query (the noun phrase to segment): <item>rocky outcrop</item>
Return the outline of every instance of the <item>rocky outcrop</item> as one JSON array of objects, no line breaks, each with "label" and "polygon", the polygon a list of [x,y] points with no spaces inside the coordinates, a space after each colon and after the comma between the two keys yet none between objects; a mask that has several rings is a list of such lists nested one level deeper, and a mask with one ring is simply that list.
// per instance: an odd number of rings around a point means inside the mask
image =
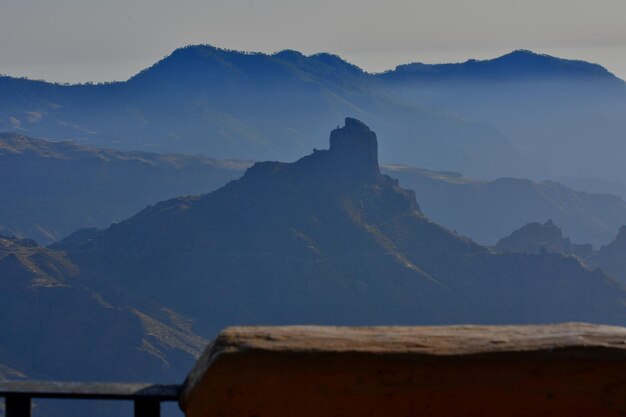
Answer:
[{"label": "rocky outcrop", "polygon": [[331,327],[235,327],[223,331],[205,352],[188,378],[179,404],[188,417],[204,417],[226,415],[233,417],[344,416],[465,416],[571,416],[575,415],[618,416],[626,413],[624,374],[626,370],[626,328],[580,324],[562,324],[542,326],[501,326],[398,327],[343,328]]},{"label": "rocky outcrop", "polygon": [[548,220],[545,224],[535,223],[530,223],[515,231],[511,235],[501,239],[495,246],[496,250],[502,252],[515,252],[538,253],[545,252],[560,253],[568,255],[576,256],[582,260],[589,258],[595,253],[591,244],[575,244],[571,242],[570,238],[564,238],[561,229],[554,224],[552,220]]},{"label": "rocky outcrop", "polygon": [[336,165],[347,171],[351,175],[355,177],[364,177],[373,180],[380,176],[380,171],[378,163],[378,145],[376,135],[365,124],[358,120],[351,118],[345,118],[345,127],[332,130],[330,137],[330,147],[329,151]]}]

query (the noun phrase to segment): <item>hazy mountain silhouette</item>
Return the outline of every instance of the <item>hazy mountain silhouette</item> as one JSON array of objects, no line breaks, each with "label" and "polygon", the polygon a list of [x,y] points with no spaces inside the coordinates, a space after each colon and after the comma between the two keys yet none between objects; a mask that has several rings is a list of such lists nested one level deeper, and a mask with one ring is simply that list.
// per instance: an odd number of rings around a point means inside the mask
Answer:
[{"label": "hazy mountain silhouette", "polygon": [[495,247],[496,250],[502,252],[515,252],[538,253],[546,252],[559,253],[576,256],[583,260],[587,259],[594,254],[593,248],[591,244],[573,244],[569,238],[564,238],[561,229],[554,224],[552,220],[548,220],[545,224],[535,223],[530,223],[515,231],[510,235],[499,240]]},{"label": "hazy mountain silhouette", "polygon": [[[414,104],[445,111],[467,120],[486,123],[497,128],[521,151],[551,171],[552,175],[626,181],[626,169],[621,161],[626,149],[626,84],[601,66],[581,61],[566,60],[525,51],[516,51],[495,59],[483,61],[470,60],[464,63],[435,65],[417,64],[403,65],[380,76],[393,93]],[[544,173],[525,172],[525,177],[538,178],[544,177]]]},{"label": "hazy mountain silhouette", "polygon": [[577,260],[557,254],[496,254],[429,221],[419,210],[414,193],[400,188],[395,180],[379,173],[376,136],[361,122],[347,118],[345,127],[332,131],[329,150],[320,150],[293,163],[266,162],[254,164],[243,177],[212,193],[200,196],[178,198],[153,205],[131,218],[69,245],[67,254],[85,275],[104,276],[206,323],[212,333],[228,324],[247,323],[282,324],[291,323],[346,324],[502,323],[573,321],[624,323],[624,290],[602,273],[585,270]]},{"label": "hazy mountain silhouette", "polygon": [[[0,207],[0,233],[35,239],[44,245],[61,238],[80,228],[104,227],[127,218],[148,205],[173,196],[205,193],[221,187],[231,180],[240,177],[251,162],[219,160],[198,156],[117,151],[84,146],[69,142],[50,142],[13,134],[0,134],[0,175],[11,180],[0,183],[0,199],[5,202]],[[506,233],[529,222],[553,218],[576,242],[588,242],[598,246],[609,242],[619,226],[626,223],[626,203],[614,196],[577,192],[552,182],[534,183],[528,180],[506,179],[483,181],[448,172],[436,172],[400,165],[386,165],[382,171],[400,179],[402,185],[417,192],[419,202],[428,217],[483,244],[493,244]]]},{"label": "hazy mountain silhouette", "polygon": [[614,240],[608,244],[603,246],[596,252],[590,244],[573,244],[569,238],[564,238],[561,229],[550,220],[544,224],[536,223],[529,223],[500,240],[495,247],[496,251],[506,252],[545,253],[559,253],[570,256],[575,256],[585,265],[590,268],[601,268],[603,272],[626,286],[626,226],[621,226]]},{"label": "hazy mountain silhouette", "polygon": [[141,152],[123,152],[106,149],[99,149],[69,142],[52,142],[34,139],[14,134],[0,134],[0,178],[9,179],[0,182],[0,234],[33,238],[43,245],[62,238],[79,228],[90,227],[105,227],[116,221],[123,220],[150,204],[179,195],[204,193],[213,190],[238,177],[249,164],[244,162],[215,160],[210,158],[179,155],[163,155]]},{"label": "hazy mountain silhouette", "polygon": [[602,180],[595,178],[585,178],[565,176],[561,176],[557,178],[558,182],[575,190],[608,194],[612,194],[620,197],[624,200],[626,200],[626,184],[616,180]]},{"label": "hazy mountain silhouette", "polygon": [[540,80],[551,78],[558,80],[568,79],[581,80],[595,79],[610,83],[623,83],[602,66],[579,60],[573,60],[563,59],[543,54],[538,54],[528,50],[517,50],[494,59],[484,60],[471,59],[463,63],[432,64],[412,63],[397,66],[394,71],[389,71],[383,74],[384,78],[395,81],[403,79],[426,81],[440,81],[445,79],[449,81],[466,80],[472,79],[485,81]]},{"label": "hazy mountain silhouette", "polygon": [[626,226],[622,226],[619,230],[615,239],[610,244],[603,246],[592,260],[592,264],[599,267],[626,286]]},{"label": "hazy mountain silhouette", "polygon": [[402,186],[415,191],[421,207],[427,216],[442,225],[468,236],[482,244],[493,245],[502,237],[514,230],[528,223],[550,219],[563,228],[564,233],[576,242],[593,244],[597,247],[612,240],[616,229],[626,223],[626,202],[617,196],[576,191],[553,181],[534,182],[526,179],[504,178],[488,181],[471,178],[452,172],[436,172],[413,167],[398,165],[386,165],[384,172],[400,180]]},{"label": "hazy mountain silhouette", "polygon": [[519,51],[486,61],[471,60],[458,64],[407,64],[382,74],[369,74],[329,53],[305,56],[295,51],[285,51],[271,55],[230,51],[203,45],[182,48],[125,82],[96,85],[62,85],[0,76],[0,128],[43,138],[80,140],[101,146],[127,150],[202,153],[221,158],[289,160],[322,145],[323,126],[336,125],[346,113],[355,114],[390,139],[380,147],[383,160],[441,170],[453,170],[480,177],[510,176],[536,178],[567,176],[626,182],[626,170],[620,160],[626,149],[626,85],[600,65]]},{"label": "hazy mountain silhouette", "polygon": [[305,56],[292,50],[271,55],[230,51],[207,46],[190,46],[175,51],[169,56],[125,82],[96,85],[63,85],[6,77],[0,77],[0,128],[47,139],[71,139],[116,149],[167,152],[202,153],[220,158],[291,160],[324,144],[319,140],[325,132],[323,126],[338,125],[345,114],[355,114],[390,139],[380,147],[384,160],[423,166],[434,169],[454,169],[477,176],[521,175],[539,168],[511,145],[501,133],[485,123],[468,122],[446,111],[436,111],[401,98],[389,89],[382,78],[365,72],[335,56],[324,54]]}]

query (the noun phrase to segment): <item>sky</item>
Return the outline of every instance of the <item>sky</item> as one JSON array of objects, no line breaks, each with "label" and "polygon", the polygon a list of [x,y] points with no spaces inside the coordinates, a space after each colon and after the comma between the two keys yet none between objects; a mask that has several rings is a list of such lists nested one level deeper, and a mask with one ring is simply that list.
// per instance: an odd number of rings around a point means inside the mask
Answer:
[{"label": "sky", "polygon": [[0,73],[58,82],[75,82],[124,80],[167,55],[177,48],[190,44],[207,44],[230,49],[271,53],[291,48],[307,54],[322,52],[334,53],[370,72],[380,72],[408,62],[440,63],[492,58],[517,49],[528,49],[566,58],[581,59],[600,64],[626,80],[626,0],[468,0],[460,1],[438,0],[309,0],[106,0],[0,0]]}]

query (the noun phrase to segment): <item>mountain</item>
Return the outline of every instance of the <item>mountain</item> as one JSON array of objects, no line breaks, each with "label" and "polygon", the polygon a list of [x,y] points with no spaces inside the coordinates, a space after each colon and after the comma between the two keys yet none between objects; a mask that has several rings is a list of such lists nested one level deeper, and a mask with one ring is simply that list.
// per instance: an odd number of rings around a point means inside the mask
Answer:
[{"label": "mountain", "polygon": [[577,191],[553,181],[535,182],[527,179],[501,178],[492,181],[480,180],[452,172],[437,172],[396,164],[384,166],[384,172],[400,180],[402,186],[415,191],[422,209],[428,217],[441,224],[486,245],[493,245],[503,236],[528,223],[553,219],[575,242],[590,243],[598,247],[613,239],[615,231],[626,222],[626,202],[620,198],[609,194],[599,194]]},{"label": "mountain", "polygon": [[89,147],[70,142],[53,142],[35,139],[15,134],[0,134],[0,177],[11,179],[0,183],[0,234],[32,238],[45,245],[64,237],[79,228],[92,227],[104,227],[128,217],[150,204],[179,195],[196,194],[213,190],[240,176],[247,163],[173,154],[164,155],[142,152],[125,152]]},{"label": "mountain", "polygon": [[565,176],[561,176],[557,178],[557,182],[576,190],[617,195],[626,201],[626,184],[615,180],[601,180],[594,178],[581,178]]},{"label": "mountain", "polygon": [[243,177],[209,194],[168,200],[149,207],[125,221],[73,241],[66,249],[68,258],[79,267],[82,275],[102,277],[205,323],[210,335],[229,324],[364,324],[511,323],[569,321],[625,323],[624,289],[599,271],[588,271],[575,259],[552,253],[534,255],[518,253],[497,254],[430,221],[421,211],[412,192],[399,187],[397,181],[379,172],[376,135],[359,120],[346,119],[344,127],[332,130],[329,150],[318,150],[294,163],[261,162],[248,169]]},{"label": "mountain", "polygon": [[498,252],[553,253],[558,253],[569,256],[574,256],[585,265],[590,268],[599,268],[606,274],[626,286],[626,226],[621,226],[615,238],[611,243],[604,245],[597,251],[589,244],[573,244],[569,238],[564,238],[561,229],[550,220],[544,224],[536,223],[530,223],[513,232],[508,236],[501,239],[494,248]]},{"label": "mountain", "polygon": [[[0,232],[5,235],[33,238],[42,244],[49,244],[83,228],[102,228],[128,217],[150,204],[178,195],[193,195],[211,191],[242,175],[252,162],[216,159],[178,154],[159,154],[143,152],[127,152],[90,147],[72,142],[53,142],[12,134],[0,134],[0,173],[12,180],[0,183]],[[493,181],[478,180],[450,172],[438,172],[396,164],[383,166],[383,172],[400,179],[402,185],[417,192],[421,206],[430,219],[484,244],[493,244],[506,233],[529,222],[551,218],[564,228],[565,232],[579,242],[589,242],[599,246],[611,240],[616,229],[626,222],[626,203],[617,197],[577,192],[553,182],[536,183],[526,180],[503,178]]]},{"label": "mountain", "polygon": [[[184,318],[172,311],[167,315],[152,306],[142,312],[142,302],[136,302],[134,307],[117,304],[124,298],[111,288],[104,292],[97,291],[94,285],[81,278],[79,269],[64,253],[39,246],[32,240],[0,237],[0,321],[3,331],[0,337],[0,352],[9,353],[8,357],[0,356],[3,362],[34,379],[84,380],[96,377],[102,380],[121,381],[133,381],[151,376],[157,380],[178,380],[185,373],[177,365],[190,365],[207,342],[190,331],[192,325],[184,326]],[[151,303],[143,303],[144,308]]]},{"label": "mountain", "polygon": [[571,60],[559,58],[544,54],[538,54],[528,50],[519,49],[494,59],[484,60],[471,59],[463,63],[431,64],[413,63],[396,66],[395,70],[386,72],[382,74],[385,79],[396,81],[405,80],[416,81],[436,81],[447,80],[451,81],[468,80],[478,80],[488,82],[496,81],[543,80],[547,79],[562,80],[579,80],[586,81],[592,79],[598,80],[608,83],[621,83],[618,79],[606,69],[600,65],[578,60]]},{"label": "mountain", "polygon": [[573,244],[569,238],[564,238],[561,229],[556,226],[550,219],[545,224],[535,223],[530,223],[515,231],[510,235],[499,240],[495,247],[498,252],[516,252],[539,253],[544,252],[562,253],[568,255],[576,256],[583,260],[593,255],[594,251],[591,244]]},{"label": "mountain", "polygon": [[[72,142],[53,142],[6,133],[0,135],[0,174],[12,180],[0,183],[0,234],[36,239],[40,244],[50,244],[81,228],[102,228],[131,216],[148,205],[178,195],[191,195],[209,192],[240,176],[253,162],[216,159],[178,154],[160,154],[144,152],[127,152],[91,147]],[[611,240],[616,229],[626,222],[626,203],[616,197],[577,192],[553,182],[536,183],[526,180],[503,178],[493,181],[480,180],[449,172],[438,172],[396,164],[383,166],[383,172],[400,179],[402,185],[417,192],[422,209],[432,220],[490,246],[507,232],[529,222],[551,218],[564,228],[565,232],[579,242],[589,242],[599,246]]]},{"label": "mountain", "polygon": [[[471,60],[463,63],[434,65],[416,63],[401,66],[379,76],[392,93],[415,105],[447,112],[463,119],[487,124],[499,130],[517,148],[550,171],[554,178],[567,176],[626,182],[626,172],[621,157],[626,151],[626,84],[599,65],[565,59],[519,50],[497,58],[483,61]],[[544,172],[525,172],[523,176],[537,179],[545,176]]]},{"label": "mountain", "polygon": [[498,130],[484,123],[471,122],[445,111],[435,111],[415,104],[392,93],[378,77],[329,54],[303,55],[295,51],[283,51],[272,55],[231,51],[204,45],[184,47],[124,82],[94,85],[64,85],[0,76],[0,129],[48,139],[68,139],[116,149],[165,152],[200,153],[222,158],[291,161],[315,147],[322,147],[325,130],[320,127],[338,125],[345,114],[353,114],[366,121],[389,139],[380,149],[385,160],[437,169],[456,169],[474,176],[520,175],[541,169],[517,150]]},{"label": "mountain", "polygon": [[615,239],[609,244],[602,247],[592,261],[594,265],[601,267],[602,269],[625,285],[626,285],[626,226],[621,226]]}]

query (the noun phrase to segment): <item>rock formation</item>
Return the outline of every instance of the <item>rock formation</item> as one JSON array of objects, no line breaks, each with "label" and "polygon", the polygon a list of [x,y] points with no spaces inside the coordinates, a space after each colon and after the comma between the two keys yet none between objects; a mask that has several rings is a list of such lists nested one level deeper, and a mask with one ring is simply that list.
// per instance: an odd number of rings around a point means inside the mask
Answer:
[{"label": "rock formation", "polygon": [[587,259],[593,255],[594,251],[591,244],[573,244],[569,238],[564,238],[561,229],[554,224],[552,220],[548,220],[545,224],[535,223],[530,223],[515,231],[511,235],[501,239],[496,245],[495,249],[501,252],[516,252],[537,253],[544,252],[561,253],[576,256],[583,260]]}]

